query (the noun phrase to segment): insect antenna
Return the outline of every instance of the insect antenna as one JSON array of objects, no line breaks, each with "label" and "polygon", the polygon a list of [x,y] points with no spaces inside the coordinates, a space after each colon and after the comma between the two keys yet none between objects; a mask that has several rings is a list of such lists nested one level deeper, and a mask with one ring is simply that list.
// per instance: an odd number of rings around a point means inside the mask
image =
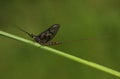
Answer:
[{"label": "insect antenna", "polygon": [[31,37],[32,37],[33,39],[34,35],[28,32],[17,26],[16,27],[16,28],[25,33]]}]

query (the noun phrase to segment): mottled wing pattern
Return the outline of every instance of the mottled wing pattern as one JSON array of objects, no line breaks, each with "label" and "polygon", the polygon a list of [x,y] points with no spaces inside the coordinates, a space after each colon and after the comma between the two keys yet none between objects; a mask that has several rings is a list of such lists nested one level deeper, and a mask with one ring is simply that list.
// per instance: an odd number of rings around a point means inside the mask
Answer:
[{"label": "mottled wing pattern", "polygon": [[37,36],[36,36],[35,40],[39,43],[43,45],[55,45],[60,43],[58,42],[48,42],[54,38],[60,27],[60,25],[59,24],[55,24],[53,25],[46,30],[41,33]]}]

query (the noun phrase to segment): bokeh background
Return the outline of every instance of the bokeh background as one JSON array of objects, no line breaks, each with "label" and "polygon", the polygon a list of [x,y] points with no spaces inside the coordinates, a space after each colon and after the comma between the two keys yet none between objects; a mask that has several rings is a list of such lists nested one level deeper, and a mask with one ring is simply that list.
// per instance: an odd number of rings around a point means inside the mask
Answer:
[{"label": "bokeh background", "polygon": [[[29,32],[37,35],[38,34],[54,24],[60,24],[61,26],[60,30],[59,31],[53,41],[58,41],[63,43],[60,45],[55,46],[51,46],[51,47],[68,53],[93,62],[109,67],[118,71],[120,71],[120,15],[120,0],[0,0],[0,30],[1,30],[20,36],[30,40],[32,40],[31,38],[24,33],[15,28],[16,25],[24,29]],[[0,37],[0,79],[119,79],[119,78],[92,68],[85,65],[81,64],[51,53],[42,49],[34,47],[28,44],[5,37],[1,36]]]}]

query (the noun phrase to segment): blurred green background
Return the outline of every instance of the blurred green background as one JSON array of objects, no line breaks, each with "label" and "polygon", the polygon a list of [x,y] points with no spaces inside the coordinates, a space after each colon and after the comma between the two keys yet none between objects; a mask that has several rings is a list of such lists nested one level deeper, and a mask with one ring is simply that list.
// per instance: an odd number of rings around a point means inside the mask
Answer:
[{"label": "blurred green background", "polygon": [[[60,45],[55,46],[51,46],[51,47],[68,53],[85,59],[91,61],[98,63],[105,66],[109,67],[118,71],[120,71],[120,61],[119,63],[120,57],[120,21],[120,0],[0,0],[0,30],[2,30],[22,37],[32,40],[30,37],[25,34],[14,27],[16,25],[17,25],[31,33],[36,34],[36,35],[46,29],[50,26],[54,24],[60,24],[61,26],[60,30],[56,36],[53,40],[54,41],[58,41],[63,43]],[[43,50],[39,48],[34,47],[28,44],[1,36],[0,37],[0,79],[120,79],[118,78],[113,76],[92,68],[82,64],[80,64],[70,60]]]}]

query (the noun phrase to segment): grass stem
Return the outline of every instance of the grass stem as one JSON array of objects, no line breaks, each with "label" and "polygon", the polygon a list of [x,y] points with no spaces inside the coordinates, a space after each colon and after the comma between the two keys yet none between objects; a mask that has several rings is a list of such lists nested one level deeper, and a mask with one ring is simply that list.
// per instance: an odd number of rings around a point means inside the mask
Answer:
[{"label": "grass stem", "polygon": [[41,49],[46,50],[50,52],[58,55],[69,59],[77,62],[88,66],[94,68],[98,70],[100,70],[107,73],[115,76],[120,77],[120,72],[117,71],[112,69],[99,64],[89,61],[86,60],[75,56],[69,54],[65,52],[54,49],[46,46],[43,46],[39,44],[34,42],[20,37],[6,32],[2,31],[0,31],[0,35],[8,37],[16,40],[21,41],[25,43],[30,44],[33,46],[35,46],[41,48]]}]

